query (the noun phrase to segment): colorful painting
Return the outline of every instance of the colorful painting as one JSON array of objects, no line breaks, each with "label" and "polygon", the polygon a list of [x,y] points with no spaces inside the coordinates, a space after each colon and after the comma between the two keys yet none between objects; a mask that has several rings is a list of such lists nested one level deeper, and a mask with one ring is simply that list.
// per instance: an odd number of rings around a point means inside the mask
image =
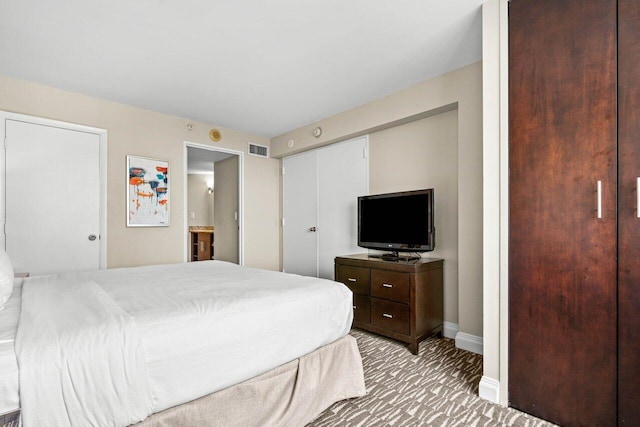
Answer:
[{"label": "colorful painting", "polygon": [[128,211],[127,226],[132,227],[157,226],[169,226],[169,192],[168,179],[169,165],[167,161],[131,156],[127,156],[128,185],[127,198],[127,207]]}]

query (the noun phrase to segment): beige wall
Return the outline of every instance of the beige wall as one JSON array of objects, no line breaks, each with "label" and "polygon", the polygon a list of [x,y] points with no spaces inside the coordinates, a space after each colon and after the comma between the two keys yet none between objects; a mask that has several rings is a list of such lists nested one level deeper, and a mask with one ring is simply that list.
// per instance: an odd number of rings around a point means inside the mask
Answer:
[{"label": "beige wall", "polygon": [[369,136],[369,181],[371,194],[434,188],[435,206],[436,249],[422,256],[444,258],[444,320],[458,325],[458,222],[457,111],[452,111],[374,133]]},{"label": "beige wall", "polygon": [[[275,157],[282,157],[311,148],[401,125],[414,120],[457,109],[458,113],[457,142],[458,192],[458,322],[460,331],[468,336],[482,337],[482,329],[482,166],[482,64],[478,62],[416,85],[404,90],[278,136],[271,139],[271,154]],[[312,130],[317,126],[322,126],[322,135],[318,138],[312,137]],[[288,146],[292,140],[293,148]]]},{"label": "beige wall", "polygon": [[[187,208],[188,214],[187,218],[188,226],[204,226],[213,225],[214,217],[214,195],[208,193],[209,181],[213,181],[213,172],[210,174],[188,174],[187,187],[188,196],[187,201]],[[195,218],[190,217],[192,213],[195,214]]]},{"label": "beige wall", "polygon": [[215,244],[214,259],[219,260],[238,263],[238,220],[235,218],[239,211],[238,177],[239,169],[238,156],[234,156],[215,163],[215,195],[214,210]]},{"label": "beige wall", "polygon": [[[108,133],[107,152],[107,266],[112,267],[181,262],[185,259],[186,227],[184,216],[185,199],[184,188],[184,141],[222,147],[246,152],[248,141],[269,146],[269,139],[238,131],[193,121],[28,82],[0,76],[0,110],[31,115],[106,129]],[[245,265],[274,269],[279,268],[279,230],[278,226],[279,208],[278,202],[279,192],[279,161],[246,155],[244,181],[245,207]],[[170,195],[170,227],[126,228],[126,154],[165,159],[170,161]],[[209,129],[217,127],[223,135],[222,141],[214,144],[208,138]],[[141,250],[139,242],[155,250]],[[193,123],[193,131],[187,129],[187,123]]]}]

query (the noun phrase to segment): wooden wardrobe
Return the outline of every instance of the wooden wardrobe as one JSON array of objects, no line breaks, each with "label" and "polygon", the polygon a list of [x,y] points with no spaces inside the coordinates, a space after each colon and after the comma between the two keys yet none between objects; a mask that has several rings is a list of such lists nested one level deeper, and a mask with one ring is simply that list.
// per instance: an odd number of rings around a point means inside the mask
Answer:
[{"label": "wooden wardrobe", "polygon": [[509,8],[509,168],[509,405],[531,414],[567,426],[640,426],[640,187],[640,0],[511,0]]}]

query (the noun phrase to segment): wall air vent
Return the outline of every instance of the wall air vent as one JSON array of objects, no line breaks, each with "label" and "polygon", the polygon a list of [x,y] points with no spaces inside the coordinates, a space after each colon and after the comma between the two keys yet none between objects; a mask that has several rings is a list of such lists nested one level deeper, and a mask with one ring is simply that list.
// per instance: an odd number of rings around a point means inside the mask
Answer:
[{"label": "wall air vent", "polygon": [[263,157],[269,157],[269,147],[249,142],[248,145],[248,153],[252,155]]}]

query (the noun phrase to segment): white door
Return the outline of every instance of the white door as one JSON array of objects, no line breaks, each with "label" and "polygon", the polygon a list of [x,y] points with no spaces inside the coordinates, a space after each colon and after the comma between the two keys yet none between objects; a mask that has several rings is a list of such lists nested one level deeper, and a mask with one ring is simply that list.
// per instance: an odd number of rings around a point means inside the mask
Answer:
[{"label": "white door", "polygon": [[283,177],[283,216],[285,221],[283,235],[283,266],[285,271],[311,276],[334,279],[334,260],[336,256],[356,253],[364,251],[357,246],[357,197],[368,194],[368,180],[367,137],[362,137],[314,150],[284,159],[283,164],[285,173]]},{"label": "white door", "polygon": [[318,150],[318,201],[319,206],[318,217],[319,242],[318,247],[318,259],[319,277],[334,279],[334,257],[339,256],[364,252],[363,248],[357,247],[357,196],[368,195],[368,175],[367,138],[363,137],[345,142],[331,145]]},{"label": "white door", "polygon": [[283,162],[284,171],[283,182],[283,216],[284,220],[283,243],[283,268],[285,272],[317,277],[318,273],[317,254],[317,187],[317,154],[314,150],[306,153],[286,158]]},{"label": "white door", "polygon": [[96,134],[7,119],[5,130],[6,139],[5,226],[5,246],[16,272],[28,272],[32,275],[98,269],[100,264],[100,137]]}]

